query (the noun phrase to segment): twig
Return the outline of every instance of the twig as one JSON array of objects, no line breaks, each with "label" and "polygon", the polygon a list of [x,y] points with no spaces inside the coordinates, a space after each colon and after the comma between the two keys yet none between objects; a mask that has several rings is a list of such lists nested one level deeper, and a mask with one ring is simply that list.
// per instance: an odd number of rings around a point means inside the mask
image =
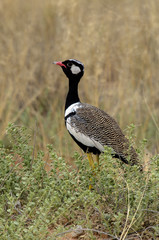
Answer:
[{"label": "twig", "polygon": [[146,209],[140,209],[143,211],[153,212],[154,213],[159,214],[159,211],[152,210]]},{"label": "twig", "polygon": [[155,227],[154,226],[150,226],[146,228],[145,228],[141,235],[142,238],[144,233],[145,232],[149,229],[154,229],[155,231]]},{"label": "twig", "polygon": [[4,178],[1,183],[0,188],[1,189],[4,185],[5,181],[9,178],[14,169],[22,163],[17,163],[19,164],[16,164],[12,167],[8,173]]},{"label": "twig", "polygon": [[32,166],[34,161],[35,151],[36,139],[37,125],[37,120],[35,120],[35,124],[34,135],[33,150],[33,152],[31,164],[30,168],[32,171]]},{"label": "twig", "polygon": [[[110,234],[106,232],[101,231],[94,229],[85,228],[81,228],[81,230],[86,231],[92,231],[97,233],[106,235],[112,237],[114,240],[116,240],[114,239],[119,240],[119,238]],[[56,235],[55,237],[57,237],[65,234],[68,233],[76,231],[78,229],[71,229],[66,231],[65,231]]]},{"label": "twig", "polygon": [[155,119],[149,106],[147,102],[147,100],[145,96],[144,95],[144,100],[149,113],[159,133],[159,127]]},{"label": "twig", "polygon": [[127,224],[129,216],[130,210],[129,196],[129,188],[128,184],[125,180],[124,178],[123,178],[126,183],[128,192],[128,205],[126,219],[125,223],[124,228],[120,237],[120,240],[122,240],[122,238],[127,228]]},{"label": "twig", "polygon": [[147,180],[145,186],[145,188],[144,189],[141,197],[136,210],[128,227],[127,226],[127,230],[125,232],[123,237],[121,237],[123,238],[119,240],[123,240],[127,238],[126,237],[130,229],[135,222],[135,218],[140,206],[145,193],[147,187],[148,179],[149,175],[146,180]]},{"label": "twig", "polygon": [[45,88],[44,86],[43,88],[42,88],[33,95],[25,104],[21,110],[20,109],[18,113],[12,120],[12,122],[16,122],[20,117],[24,111],[25,111],[28,106],[29,106],[35,101],[37,97],[41,95],[41,94]]}]

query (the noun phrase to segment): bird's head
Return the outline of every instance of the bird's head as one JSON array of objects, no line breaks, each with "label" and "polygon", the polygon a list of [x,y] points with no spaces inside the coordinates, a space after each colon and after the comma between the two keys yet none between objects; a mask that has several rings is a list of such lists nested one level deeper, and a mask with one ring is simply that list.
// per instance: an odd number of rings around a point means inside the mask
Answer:
[{"label": "bird's head", "polygon": [[82,76],[83,76],[84,72],[84,66],[80,61],[73,59],[68,59],[70,60],[66,60],[62,62],[52,62],[55,64],[61,66],[61,67],[63,71],[67,77],[67,78],[72,79],[79,79],[79,81]]}]

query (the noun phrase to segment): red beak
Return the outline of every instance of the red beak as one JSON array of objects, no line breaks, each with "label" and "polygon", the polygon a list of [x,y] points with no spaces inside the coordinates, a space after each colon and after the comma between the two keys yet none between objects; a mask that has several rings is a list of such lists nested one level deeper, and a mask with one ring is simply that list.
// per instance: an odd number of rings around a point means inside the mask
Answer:
[{"label": "red beak", "polygon": [[52,63],[58,65],[62,67],[62,66],[66,68],[66,67],[63,63],[59,61],[60,62],[54,62]]}]

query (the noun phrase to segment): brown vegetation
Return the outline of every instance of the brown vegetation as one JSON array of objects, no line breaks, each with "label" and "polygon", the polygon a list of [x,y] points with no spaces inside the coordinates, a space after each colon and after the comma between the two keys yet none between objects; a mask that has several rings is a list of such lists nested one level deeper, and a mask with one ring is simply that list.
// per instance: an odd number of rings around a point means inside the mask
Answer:
[{"label": "brown vegetation", "polygon": [[70,157],[76,148],[65,129],[63,118],[64,103],[68,85],[63,73],[52,65],[52,61],[63,60],[70,58],[80,59],[85,65],[85,75],[80,84],[80,92],[81,100],[100,107],[117,119],[122,129],[131,123],[135,123],[137,139],[147,138],[150,152],[159,152],[159,133],[158,129],[159,109],[159,23],[159,5],[157,0],[131,1],[103,0],[81,1],[47,0],[21,1],[1,0],[0,5],[0,69],[1,73],[0,80],[0,125],[1,139],[5,138],[5,130],[9,121],[26,126],[34,131],[37,122],[37,138],[36,145],[44,149],[47,143],[52,143],[57,151],[65,157]]}]

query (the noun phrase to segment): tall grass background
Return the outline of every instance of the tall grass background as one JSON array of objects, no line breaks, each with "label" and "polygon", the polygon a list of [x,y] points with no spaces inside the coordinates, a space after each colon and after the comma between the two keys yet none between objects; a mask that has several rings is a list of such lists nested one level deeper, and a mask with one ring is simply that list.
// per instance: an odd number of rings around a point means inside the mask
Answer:
[{"label": "tall grass background", "polygon": [[70,160],[75,150],[79,149],[72,141],[65,129],[63,116],[65,99],[68,88],[68,82],[60,68],[52,65],[53,61],[63,60],[74,58],[83,62],[85,66],[85,74],[80,84],[79,93],[82,102],[86,102],[101,108],[115,118],[123,130],[133,122],[136,126],[136,142],[144,138],[148,139],[148,150],[152,153],[159,152],[159,44],[159,5],[157,0],[146,0],[142,1],[134,0],[87,0],[74,1],[56,0],[25,0],[0,0],[0,138],[7,146],[8,142],[5,136],[5,130],[9,122],[14,122],[18,125],[26,126],[34,134],[36,130],[36,147],[45,150],[46,144],[51,143],[59,154]]}]

